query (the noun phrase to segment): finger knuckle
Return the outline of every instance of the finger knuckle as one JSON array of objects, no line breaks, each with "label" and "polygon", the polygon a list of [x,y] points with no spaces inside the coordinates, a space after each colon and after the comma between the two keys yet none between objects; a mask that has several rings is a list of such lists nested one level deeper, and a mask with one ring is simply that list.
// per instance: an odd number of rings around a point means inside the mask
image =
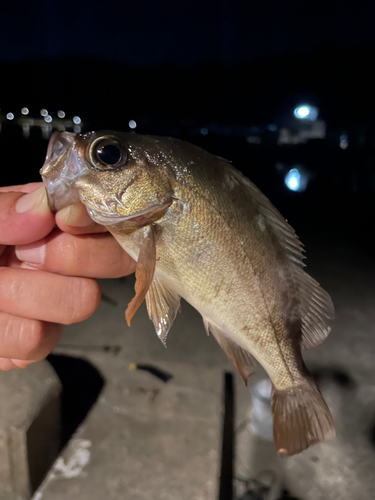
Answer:
[{"label": "finger knuckle", "polygon": [[100,302],[100,290],[98,285],[95,280],[84,278],[72,278],[68,294],[68,299],[64,324],[71,324],[83,321],[92,315],[97,308]]},{"label": "finger knuckle", "polygon": [[64,233],[54,240],[49,257],[49,262],[52,267],[58,265],[59,270],[68,275],[77,271],[83,264],[80,252],[77,246],[77,239],[69,235]]},{"label": "finger knuckle", "polygon": [[20,326],[20,344],[19,348],[22,353],[22,359],[35,359],[41,351],[44,351],[44,346],[46,342],[46,332],[43,324],[41,321],[33,320],[28,320],[22,322]]}]

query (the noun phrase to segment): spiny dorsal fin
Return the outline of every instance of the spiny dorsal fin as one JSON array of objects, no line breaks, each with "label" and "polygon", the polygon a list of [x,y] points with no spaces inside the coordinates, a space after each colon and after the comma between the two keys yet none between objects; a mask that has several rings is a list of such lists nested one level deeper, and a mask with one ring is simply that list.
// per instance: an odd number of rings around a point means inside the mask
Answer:
[{"label": "spiny dorsal fin", "polygon": [[152,224],[145,229],[144,238],[141,244],[135,272],[136,279],[135,288],[136,295],[128,305],[125,313],[126,321],[130,327],[130,322],[135,313],[143,301],[151,285],[154,274],[156,262],[156,251],[155,236]]},{"label": "spiny dorsal fin", "polygon": [[313,278],[303,271],[304,263],[304,247],[293,229],[271,203],[266,196],[261,193],[258,188],[239,172],[231,169],[232,173],[243,186],[250,191],[252,197],[259,205],[259,210],[286,253],[287,257],[290,262],[293,275],[293,279],[297,287],[300,304],[300,312],[302,323],[302,328],[301,347],[304,349],[312,348],[322,343],[328,335],[330,331],[334,317],[334,309],[332,301],[328,293],[323,290]]},{"label": "spiny dorsal fin", "polygon": [[167,335],[180,308],[180,296],[161,283],[155,277],[146,296],[146,304],[149,316],[153,322],[157,335],[162,342],[166,347],[166,341]]},{"label": "spiny dorsal fin", "polygon": [[220,346],[233,364],[246,385],[248,378],[254,371],[254,366],[253,359],[250,353],[249,353],[230,339],[218,328],[210,323],[204,318],[203,319],[204,325],[207,333],[211,332]]}]

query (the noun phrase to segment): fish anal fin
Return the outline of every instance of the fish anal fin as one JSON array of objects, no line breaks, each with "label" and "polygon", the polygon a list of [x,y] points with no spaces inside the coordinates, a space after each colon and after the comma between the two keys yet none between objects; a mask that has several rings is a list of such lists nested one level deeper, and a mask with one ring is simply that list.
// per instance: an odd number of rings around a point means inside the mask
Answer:
[{"label": "fish anal fin", "polygon": [[205,328],[208,334],[211,332],[222,349],[233,364],[246,385],[249,377],[254,371],[254,365],[253,358],[250,353],[249,353],[229,338],[217,327],[204,318],[203,319]]},{"label": "fish anal fin", "polygon": [[335,430],[333,420],[330,412],[320,392],[312,381],[301,386],[291,388],[287,390],[280,391],[273,387],[272,394],[273,432],[275,445],[279,455],[290,456],[301,452],[308,447],[318,443],[335,437]]},{"label": "fish anal fin", "polygon": [[151,285],[154,274],[156,262],[156,250],[154,229],[152,224],[145,229],[144,238],[141,244],[135,272],[136,281],[135,286],[135,296],[128,305],[125,314],[126,321],[129,326],[132,318],[139,307],[142,303]]},{"label": "fish anal fin", "polygon": [[162,342],[166,347],[166,339],[169,331],[180,308],[180,296],[163,284],[156,278],[154,278],[148,291],[146,297],[146,303],[148,314],[154,325],[157,335]]}]

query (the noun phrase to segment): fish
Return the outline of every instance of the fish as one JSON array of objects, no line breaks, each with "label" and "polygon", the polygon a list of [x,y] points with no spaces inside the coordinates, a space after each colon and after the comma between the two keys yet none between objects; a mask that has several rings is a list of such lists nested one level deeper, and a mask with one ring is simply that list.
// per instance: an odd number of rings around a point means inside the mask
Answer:
[{"label": "fish", "polygon": [[233,364],[246,384],[254,369],[254,359],[262,365],[272,381],[271,407],[273,416],[273,436],[277,452],[284,457],[299,453],[310,446],[335,437],[335,429],[331,412],[303,361],[302,350],[316,347],[324,341],[332,327],[334,308],[330,297],[304,269],[304,247],[293,229],[261,191],[229,162],[196,146],[175,138],[106,131],[78,134],[55,131],[49,143],[45,162],[40,172],[45,185],[50,208],[54,213],[72,203],[82,202],[93,221],[104,226],[136,262],[135,296],[128,305],[125,315],[128,324],[144,300],[159,339],[165,344],[168,333],[180,308],[180,298],[185,299],[201,314],[207,334],[211,333]]}]

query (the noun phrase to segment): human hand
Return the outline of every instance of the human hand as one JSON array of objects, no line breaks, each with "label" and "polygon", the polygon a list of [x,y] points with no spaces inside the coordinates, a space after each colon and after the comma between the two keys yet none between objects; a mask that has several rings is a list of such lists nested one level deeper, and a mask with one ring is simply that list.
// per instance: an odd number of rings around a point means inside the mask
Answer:
[{"label": "human hand", "polygon": [[[93,223],[82,205],[78,204],[64,209],[54,216],[48,208],[44,189],[41,182],[27,185],[0,188],[0,370],[27,367],[30,363],[43,359],[52,350],[60,335],[63,325],[82,321],[95,312],[100,300],[100,290],[94,278],[109,278],[123,276],[134,271],[134,262],[104,228]],[[34,191],[28,196],[22,195]]]}]

